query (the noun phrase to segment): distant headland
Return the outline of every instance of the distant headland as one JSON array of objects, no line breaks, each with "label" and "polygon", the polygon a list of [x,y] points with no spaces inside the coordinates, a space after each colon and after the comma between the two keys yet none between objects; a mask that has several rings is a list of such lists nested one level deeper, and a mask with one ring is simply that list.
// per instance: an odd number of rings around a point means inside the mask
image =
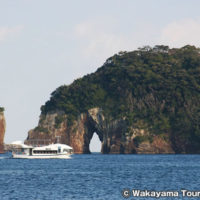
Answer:
[{"label": "distant headland", "polygon": [[25,142],[29,144],[36,139],[46,139],[52,142],[56,141],[56,137],[61,137],[61,143],[66,143],[74,148],[75,153],[90,153],[89,144],[94,132],[97,133],[102,143],[102,153],[147,153],[151,154],[162,153],[200,153],[200,49],[193,46],[188,45],[181,48],[173,48],[171,49],[167,46],[160,45],[152,48],[148,46],[131,52],[121,52],[107,59],[103,66],[93,73],[76,80],[70,85],[64,85],[58,88],[51,94],[51,98],[41,108],[41,113],[39,122],[37,127],[29,131],[28,136]]}]

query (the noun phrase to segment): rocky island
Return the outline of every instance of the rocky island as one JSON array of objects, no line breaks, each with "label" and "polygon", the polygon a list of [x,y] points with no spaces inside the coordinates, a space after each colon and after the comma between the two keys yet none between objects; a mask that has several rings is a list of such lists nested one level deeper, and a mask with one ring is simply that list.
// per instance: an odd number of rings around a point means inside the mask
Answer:
[{"label": "rocky island", "polygon": [[4,138],[6,125],[5,122],[4,112],[4,108],[0,107],[0,153],[4,153]]},{"label": "rocky island", "polygon": [[177,153],[200,153],[200,49],[193,46],[185,46],[181,48],[175,48],[171,49],[167,46],[160,45],[152,48],[148,46],[131,52],[121,52],[107,59],[103,66],[93,73],[76,80],[70,85],[64,85],[58,88],[51,94],[51,98],[41,108],[41,113],[38,126],[28,132],[28,136],[25,142],[30,145],[35,139],[45,139],[55,143],[56,137],[60,137],[62,143],[68,144],[74,148],[75,153],[90,153],[89,144],[95,131],[102,143],[101,153],[134,153],[138,154]]}]

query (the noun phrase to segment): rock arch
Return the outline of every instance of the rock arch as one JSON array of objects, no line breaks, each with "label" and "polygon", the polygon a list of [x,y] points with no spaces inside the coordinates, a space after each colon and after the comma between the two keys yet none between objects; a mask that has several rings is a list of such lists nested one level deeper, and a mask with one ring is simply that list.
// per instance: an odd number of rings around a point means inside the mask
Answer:
[{"label": "rock arch", "polygon": [[89,146],[91,140],[94,133],[95,131],[97,134],[102,144],[101,148],[101,152],[104,153],[123,153],[125,152],[125,148],[123,142],[123,136],[126,131],[126,124],[124,120],[114,121],[108,123],[108,122],[105,117],[104,118],[103,111],[99,108],[95,108],[88,110],[86,114],[81,114],[77,121],[76,121],[71,129],[71,131],[68,130],[66,135],[66,143],[67,143],[73,147],[76,153],[90,153]]},{"label": "rock arch", "polygon": [[58,135],[61,139],[60,143],[61,142],[69,145],[73,147],[75,153],[90,153],[89,145],[93,135],[95,131],[96,132],[102,144],[101,149],[101,153],[125,153],[127,144],[127,141],[125,145],[126,139],[124,135],[127,129],[125,121],[123,120],[108,121],[103,114],[102,109],[98,108],[93,108],[84,113],[80,114],[70,127],[67,122],[68,122],[67,116],[65,116],[65,120],[58,126],[56,126],[56,118],[60,116],[64,116],[63,112],[54,112],[43,115],[40,116],[40,120],[38,126],[34,129],[29,131],[28,136],[25,142],[27,144],[32,144],[35,140],[40,141],[44,140],[48,140],[53,143],[56,142],[56,138]]},{"label": "rock arch", "polygon": [[[61,143],[67,144],[73,147],[75,153],[81,154],[84,153],[90,153],[89,143],[95,131],[99,137],[102,144],[101,152],[105,154],[110,153],[117,153],[115,154],[124,153],[172,153],[174,152],[171,147],[171,144],[165,141],[161,138],[157,136],[152,136],[152,142],[144,141],[139,144],[135,143],[135,137],[140,136],[149,136],[149,132],[142,129],[132,127],[128,127],[124,118],[120,119],[110,120],[105,117],[101,108],[93,108],[84,113],[80,114],[70,127],[68,124],[68,120],[66,115],[62,112],[55,112],[49,113],[40,116],[40,120],[38,126],[34,129],[29,131],[27,140],[24,142],[27,144],[31,144],[35,139],[38,141],[46,140],[55,143],[58,135]],[[60,117],[64,119],[60,124],[56,124],[56,119]]]}]

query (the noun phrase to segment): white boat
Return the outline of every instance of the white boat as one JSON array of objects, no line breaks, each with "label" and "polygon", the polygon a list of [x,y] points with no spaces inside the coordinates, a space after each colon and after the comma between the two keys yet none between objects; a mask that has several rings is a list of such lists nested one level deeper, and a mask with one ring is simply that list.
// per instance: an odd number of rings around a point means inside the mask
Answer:
[{"label": "white boat", "polygon": [[51,144],[46,146],[36,147],[30,146],[23,144],[18,145],[18,147],[13,149],[12,152],[12,156],[13,158],[24,159],[66,159],[71,158],[71,154],[73,153],[73,148],[67,145],[58,143],[56,144]]}]

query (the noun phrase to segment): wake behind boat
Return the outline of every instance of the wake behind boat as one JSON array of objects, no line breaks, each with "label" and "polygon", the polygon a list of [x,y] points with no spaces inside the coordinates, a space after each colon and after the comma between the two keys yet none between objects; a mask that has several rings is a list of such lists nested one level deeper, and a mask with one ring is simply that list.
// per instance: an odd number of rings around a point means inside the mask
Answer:
[{"label": "wake behind boat", "polygon": [[36,147],[30,146],[23,144],[18,144],[17,148],[14,148],[12,151],[12,156],[13,158],[30,159],[54,159],[58,158],[59,159],[66,159],[70,158],[70,157],[73,152],[73,148],[69,146],[64,144],[57,143],[55,144],[51,144],[46,146]]}]

